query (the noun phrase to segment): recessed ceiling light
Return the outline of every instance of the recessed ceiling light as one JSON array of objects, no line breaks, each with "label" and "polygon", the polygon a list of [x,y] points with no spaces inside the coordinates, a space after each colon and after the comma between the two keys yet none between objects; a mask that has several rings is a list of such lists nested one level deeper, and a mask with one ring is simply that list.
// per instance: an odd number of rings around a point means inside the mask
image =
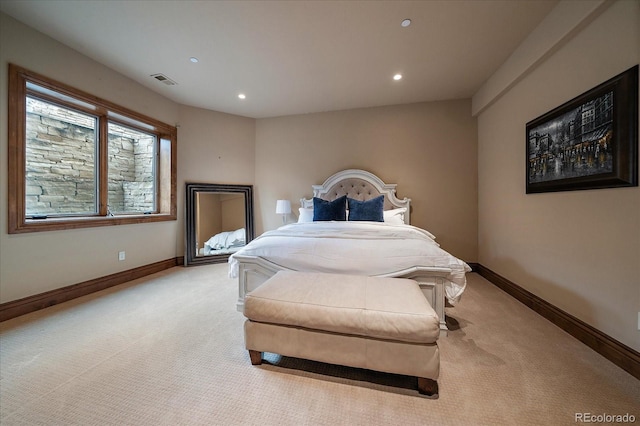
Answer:
[{"label": "recessed ceiling light", "polygon": [[197,63],[199,62],[198,58],[194,57],[190,57],[189,61],[193,63]]},{"label": "recessed ceiling light", "polygon": [[238,95],[238,98],[241,99],[246,99],[246,95],[241,93],[241,94]]},{"label": "recessed ceiling light", "polygon": [[402,75],[400,74],[395,74],[393,77],[393,79],[397,81],[397,80],[401,80],[402,79]]},{"label": "recessed ceiling light", "polygon": [[405,19],[401,22],[401,26],[403,27],[407,27],[410,26],[411,22],[411,20],[409,19]]}]

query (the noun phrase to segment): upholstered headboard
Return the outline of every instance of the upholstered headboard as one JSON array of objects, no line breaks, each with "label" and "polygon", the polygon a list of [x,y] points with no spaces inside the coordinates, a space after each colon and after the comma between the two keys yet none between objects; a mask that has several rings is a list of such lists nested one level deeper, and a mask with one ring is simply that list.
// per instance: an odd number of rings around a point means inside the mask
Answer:
[{"label": "upholstered headboard", "polygon": [[[397,184],[386,184],[379,178],[373,174],[364,170],[352,169],[337,172],[326,180],[322,185],[313,185],[313,196],[319,198],[330,201],[344,195],[358,200],[365,201],[376,197],[380,195],[384,195],[384,209],[387,210],[404,207],[407,209],[404,215],[404,220],[406,224],[410,224],[410,199],[405,197],[402,201],[395,196]],[[313,207],[313,199],[301,198],[301,206],[306,208]]]}]

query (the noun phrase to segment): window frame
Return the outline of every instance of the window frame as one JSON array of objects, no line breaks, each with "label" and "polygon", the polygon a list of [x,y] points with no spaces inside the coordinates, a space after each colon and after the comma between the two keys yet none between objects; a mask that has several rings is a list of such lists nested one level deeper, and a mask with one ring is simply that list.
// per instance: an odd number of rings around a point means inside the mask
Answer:
[{"label": "window frame", "polygon": [[[106,226],[145,223],[176,220],[177,160],[177,128],[113,103],[13,64],[9,64],[8,117],[8,233],[12,234]],[[32,219],[26,218],[26,99],[27,95],[89,113],[98,116],[98,153],[97,164],[98,208],[97,214],[78,216],[60,216]],[[108,186],[108,140],[107,129],[109,121],[137,129],[136,122],[142,123],[150,128],[139,127],[139,130],[154,134],[157,138],[156,203],[156,212],[143,214],[125,213],[114,216],[107,216]],[[78,104],[41,93],[34,94],[27,86],[28,82],[56,92],[74,99]],[[84,107],[80,104],[91,105],[94,109]]]}]

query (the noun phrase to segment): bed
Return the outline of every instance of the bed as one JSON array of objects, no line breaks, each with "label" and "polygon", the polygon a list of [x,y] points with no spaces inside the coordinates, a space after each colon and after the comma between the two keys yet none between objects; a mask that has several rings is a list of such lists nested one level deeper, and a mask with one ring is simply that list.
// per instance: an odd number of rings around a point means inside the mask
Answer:
[{"label": "bed", "polygon": [[213,236],[205,242],[200,254],[206,256],[222,254],[230,254],[235,252],[246,245],[246,232],[244,227],[233,231],[224,231]]},{"label": "bed", "polygon": [[[245,295],[281,270],[408,278],[417,281],[423,293],[438,315],[441,334],[446,335],[447,330],[444,307],[447,301],[453,305],[458,302],[466,286],[466,273],[472,271],[467,264],[441,248],[433,235],[426,230],[410,225],[411,206],[409,198],[397,199],[395,184],[387,184],[373,174],[364,170],[350,169],[333,174],[321,185],[313,185],[313,199],[301,198],[299,221],[264,233],[229,257],[229,276],[238,279],[239,293],[237,309],[243,312]],[[313,221],[314,205],[317,214],[327,206],[333,208],[344,200],[349,198],[347,206],[352,208],[346,215],[352,216],[364,206],[368,208],[375,204],[382,204],[383,214],[375,221],[363,220],[333,220]]]}]

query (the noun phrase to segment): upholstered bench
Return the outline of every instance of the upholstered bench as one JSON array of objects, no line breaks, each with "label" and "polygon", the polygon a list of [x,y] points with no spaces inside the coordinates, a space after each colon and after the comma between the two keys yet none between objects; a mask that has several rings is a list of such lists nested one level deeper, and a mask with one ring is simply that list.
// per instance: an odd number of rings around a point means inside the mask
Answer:
[{"label": "upholstered bench", "polygon": [[244,326],[246,348],[249,352],[252,364],[257,365],[262,363],[262,352],[266,352],[323,362],[417,377],[419,393],[438,397],[439,354],[437,342],[439,334],[439,319],[415,281],[399,278],[387,278],[287,271],[281,271],[246,296],[244,310],[247,319]]}]

